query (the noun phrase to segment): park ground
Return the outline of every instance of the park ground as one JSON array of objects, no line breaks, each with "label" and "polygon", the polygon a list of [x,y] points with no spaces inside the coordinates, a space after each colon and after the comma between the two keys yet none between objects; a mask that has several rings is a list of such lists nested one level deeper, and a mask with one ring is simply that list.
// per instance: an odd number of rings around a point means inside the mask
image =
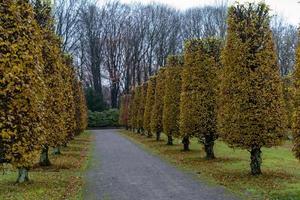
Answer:
[{"label": "park ground", "polygon": [[15,184],[17,176],[17,172],[8,166],[3,166],[4,168],[3,174],[0,175],[0,199],[7,200],[59,200],[63,199],[74,200],[82,200],[84,180],[84,171],[88,168],[92,145],[91,141],[93,136],[88,132],[86,131],[69,143],[67,147],[63,147],[61,151],[61,155],[50,155],[51,166],[42,168],[37,165],[32,169],[30,170],[29,174],[30,182],[22,184]]},{"label": "park ground", "polygon": [[[43,168],[36,166],[30,172],[29,176],[31,181],[25,184],[15,184],[17,172],[5,165],[4,175],[0,175],[0,199],[11,200],[35,200],[40,199],[51,200],[66,199],[70,200],[93,199],[113,200],[138,199],[146,194],[149,200],[155,195],[162,197],[168,194],[168,198],[173,199],[180,196],[179,189],[183,195],[185,192],[190,193],[190,199],[200,199],[194,196],[211,199],[208,193],[217,194],[212,198],[221,199],[282,200],[300,200],[300,163],[294,157],[291,151],[292,142],[285,142],[282,146],[263,150],[263,176],[253,177],[249,174],[249,153],[244,150],[230,148],[220,140],[216,143],[215,148],[216,160],[210,161],[205,160],[203,147],[195,140],[191,140],[191,152],[183,152],[180,140],[175,140],[173,146],[166,146],[166,137],[162,135],[162,140],[158,142],[151,138],[124,130],[103,130],[86,132],[77,137],[66,147],[62,149],[62,155],[57,156],[51,155],[50,159],[52,163],[51,167]],[[172,184],[167,184],[164,179],[171,180]],[[159,188],[154,184],[160,183]],[[149,179],[153,175],[157,178]]]},{"label": "park ground", "polygon": [[210,161],[205,160],[203,146],[195,140],[191,140],[191,152],[185,152],[181,151],[182,147],[180,140],[175,140],[175,145],[171,146],[166,146],[166,136],[162,135],[162,140],[158,142],[153,138],[148,138],[145,136],[127,131],[121,131],[121,134],[138,144],[147,151],[159,156],[179,168],[192,173],[196,177],[214,185],[221,185],[230,191],[238,195],[243,199],[284,200],[300,200],[300,163],[294,156],[291,151],[292,147],[292,143],[288,141],[281,146],[268,149],[264,147],[262,156],[263,160],[262,168],[263,175],[256,177],[251,176],[249,172],[249,152],[245,150],[229,148],[224,142],[218,140],[215,146],[215,154],[217,159]]}]

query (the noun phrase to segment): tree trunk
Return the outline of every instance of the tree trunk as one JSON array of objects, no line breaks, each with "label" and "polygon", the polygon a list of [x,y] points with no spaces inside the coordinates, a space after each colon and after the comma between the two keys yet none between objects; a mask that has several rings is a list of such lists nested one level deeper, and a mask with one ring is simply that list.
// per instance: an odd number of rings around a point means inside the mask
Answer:
[{"label": "tree trunk", "polygon": [[149,131],[147,136],[148,138],[152,138],[153,136],[153,134]]},{"label": "tree trunk", "polygon": [[48,148],[49,150],[48,146],[46,146],[42,148],[42,152],[41,152],[39,165],[42,166],[50,166],[51,164],[51,163],[48,156]]},{"label": "tree trunk", "polygon": [[259,147],[253,147],[251,150],[251,164],[250,164],[252,176],[253,174],[254,176],[262,174],[261,169],[261,165],[262,161],[261,156],[261,151]]},{"label": "tree trunk", "polygon": [[160,132],[156,132],[156,141],[160,141],[160,137],[161,133]]},{"label": "tree trunk", "polygon": [[189,137],[188,136],[184,136],[182,140],[183,146],[183,148],[184,146],[183,151],[189,151],[190,149],[189,150],[189,145],[190,141],[189,143]]},{"label": "tree trunk", "polygon": [[173,145],[173,139],[171,135],[168,135],[168,140],[167,145]]},{"label": "tree trunk", "polygon": [[19,169],[18,167],[18,178],[16,182],[18,183],[22,183],[30,181],[29,180],[28,173],[28,169],[24,167],[20,167]]},{"label": "tree trunk", "polygon": [[205,141],[204,146],[206,154],[206,159],[208,160],[215,159],[214,151],[213,146],[214,148],[214,140],[212,136],[210,135],[206,136],[205,137]]},{"label": "tree trunk", "polygon": [[60,155],[61,153],[59,145],[57,148],[56,146],[53,150],[53,154],[56,155]]}]

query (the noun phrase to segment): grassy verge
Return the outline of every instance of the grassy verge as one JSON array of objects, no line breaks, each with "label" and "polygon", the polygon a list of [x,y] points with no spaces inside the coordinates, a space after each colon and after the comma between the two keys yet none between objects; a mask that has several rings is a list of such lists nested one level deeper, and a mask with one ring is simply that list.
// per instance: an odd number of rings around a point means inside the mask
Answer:
[{"label": "grassy verge", "polygon": [[69,146],[61,149],[62,154],[57,156],[53,155],[50,155],[50,160],[52,164],[50,167],[42,168],[37,166],[32,169],[29,174],[30,182],[23,184],[14,184],[17,176],[17,172],[8,168],[3,175],[0,175],[0,199],[11,200],[41,200],[39,199],[48,200],[64,199],[73,200],[82,199],[83,174],[88,165],[91,143],[91,136],[89,132],[85,132],[77,137],[67,145]]},{"label": "grassy verge", "polygon": [[291,151],[292,145],[289,141],[279,147],[267,149],[263,149],[263,166],[262,164],[263,175],[258,177],[254,177],[249,174],[249,154],[246,150],[232,149],[222,142],[218,141],[215,146],[215,152],[217,159],[213,161],[208,161],[204,159],[204,151],[202,145],[195,140],[191,140],[191,152],[181,152],[182,146],[179,140],[175,140],[175,145],[171,146],[166,146],[166,137],[162,136],[162,141],[156,142],[154,138],[150,139],[132,132],[122,130],[121,133],[135,142],[140,144],[148,150],[167,160],[180,168],[191,171],[198,177],[214,184],[222,185],[231,191],[246,199],[285,200],[300,200],[300,162],[295,159]]}]

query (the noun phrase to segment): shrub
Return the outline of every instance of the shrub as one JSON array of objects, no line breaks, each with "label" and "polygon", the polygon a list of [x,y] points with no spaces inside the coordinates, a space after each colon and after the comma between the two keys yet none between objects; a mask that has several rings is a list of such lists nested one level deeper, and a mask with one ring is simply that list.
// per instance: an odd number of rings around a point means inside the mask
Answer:
[{"label": "shrub", "polygon": [[110,109],[102,112],[96,112],[88,111],[88,126],[91,127],[114,127],[119,126],[118,120],[119,118],[119,111],[116,109]]}]

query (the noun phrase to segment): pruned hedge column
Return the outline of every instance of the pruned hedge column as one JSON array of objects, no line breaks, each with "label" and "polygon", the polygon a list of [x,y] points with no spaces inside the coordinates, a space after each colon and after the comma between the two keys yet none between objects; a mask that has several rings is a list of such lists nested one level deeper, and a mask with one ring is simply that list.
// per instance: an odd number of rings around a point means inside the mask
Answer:
[{"label": "pruned hedge column", "polygon": [[250,158],[251,162],[250,166],[252,175],[257,175],[261,174],[261,162],[262,164],[261,151],[261,147],[271,147],[280,144],[284,136],[286,124],[282,91],[282,84],[280,78],[278,65],[270,27],[269,7],[262,3],[256,4],[251,3],[244,5],[238,4],[229,8],[228,17],[228,28],[226,45],[222,55],[224,64],[221,77],[218,122],[218,129],[223,140],[233,147],[237,147],[248,150],[251,154]]},{"label": "pruned hedge column", "polygon": [[143,135],[144,133],[144,117],[145,107],[147,92],[147,87],[148,83],[146,82],[141,85],[140,99],[138,113],[138,128]]},{"label": "pruned hedge column", "polygon": [[293,150],[295,154],[296,158],[300,159],[300,42],[298,42],[298,48],[296,54],[296,63],[294,75],[294,112],[292,121],[292,125],[294,141],[294,146]]},{"label": "pruned hedge column", "polygon": [[173,145],[173,137],[179,137],[179,127],[180,105],[181,83],[181,75],[183,67],[183,56],[171,56],[168,58],[168,62],[165,74],[165,93],[164,97],[163,120],[163,130],[165,134],[166,134],[168,138],[167,145]]},{"label": "pruned hedge column", "polygon": [[148,137],[152,137],[151,127],[150,125],[151,121],[151,117],[153,109],[153,107],[155,100],[155,96],[156,80],[156,76],[152,76],[148,81],[147,94],[146,98],[144,116],[143,127],[144,129],[147,133]]},{"label": "pruned hedge column", "polygon": [[45,96],[45,86],[43,80],[43,70],[41,48],[42,42],[41,32],[34,18],[32,7],[25,1],[2,0],[0,3],[0,39],[1,37],[0,47],[1,51],[0,62],[0,148],[1,155],[0,161],[10,163],[19,170],[18,182],[28,181],[28,171],[38,157],[41,146],[44,142],[44,138],[45,134],[43,124],[44,111],[43,108],[43,103]]},{"label": "pruned hedge column", "polygon": [[156,135],[156,140],[159,141],[160,139],[161,132],[163,131],[162,117],[163,113],[163,107],[164,103],[163,102],[165,86],[165,67],[162,67],[159,71],[157,75],[156,82],[155,95],[155,99],[152,111],[151,118],[151,125],[150,123],[152,133],[155,133]]},{"label": "pruned hedge column", "polygon": [[217,88],[217,83],[218,81],[217,74],[220,67],[220,62],[221,40],[213,38],[206,39],[195,39],[187,42],[185,48],[185,63],[182,75],[181,111],[180,125],[183,138],[197,137],[200,142],[204,145],[207,160],[215,158],[214,151],[213,152],[214,142],[218,137],[216,128],[217,106],[216,102]]}]

